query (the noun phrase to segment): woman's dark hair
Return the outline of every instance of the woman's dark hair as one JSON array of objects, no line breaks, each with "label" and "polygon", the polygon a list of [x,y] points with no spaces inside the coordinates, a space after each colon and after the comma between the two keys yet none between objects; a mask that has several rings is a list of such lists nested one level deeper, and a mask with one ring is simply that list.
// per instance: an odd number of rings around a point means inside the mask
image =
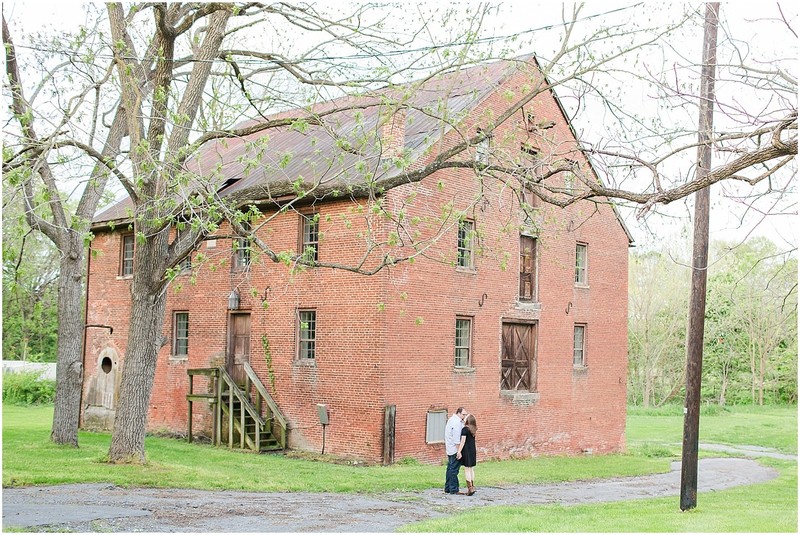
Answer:
[{"label": "woman's dark hair", "polygon": [[476,420],[474,416],[471,414],[467,416],[465,423],[465,427],[467,427],[470,431],[472,433],[473,437],[476,436],[477,430]]}]

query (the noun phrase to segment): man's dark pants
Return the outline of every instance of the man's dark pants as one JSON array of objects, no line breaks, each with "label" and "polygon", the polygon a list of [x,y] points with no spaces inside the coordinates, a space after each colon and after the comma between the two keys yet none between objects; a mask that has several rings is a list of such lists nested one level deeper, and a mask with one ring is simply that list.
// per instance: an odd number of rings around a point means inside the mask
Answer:
[{"label": "man's dark pants", "polygon": [[456,454],[448,455],[448,462],[446,471],[445,490],[446,493],[455,494],[459,492],[459,485],[458,476],[461,464],[461,461],[456,458]]}]

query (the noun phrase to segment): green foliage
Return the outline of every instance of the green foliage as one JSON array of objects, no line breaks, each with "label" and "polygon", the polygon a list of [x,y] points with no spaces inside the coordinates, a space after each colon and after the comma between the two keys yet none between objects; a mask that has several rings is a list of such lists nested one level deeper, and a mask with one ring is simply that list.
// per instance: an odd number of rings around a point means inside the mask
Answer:
[{"label": "green foliage", "polygon": [[[707,289],[702,389],[701,394],[704,403],[721,405],[751,403],[797,403],[797,261],[792,252],[780,252],[775,244],[763,238],[754,238],[742,244],[713,243]],[[631,254],[629,284],[629,402],[635,404],[658,405],[683,397],[685,348],[689,287],[689,260],[671,257],[666,251]]]},{"label": "green foliage", "polygon": [[[2,320],[3,358],[10,360],[22,360],[52,362],[56,361],[56,348],[58,321],[57,301],[58,297],[57,281],[59,261],[57,251],[51,242],[41,234],[30,231],[25,223],[21,205],[16,198],[3,205],[3,238],[2,242],[3,262]],[[7,184],[4,176],[4,192],[8,193]]]},{"label": "green foliage", "polygon": [[3,378],[2,399],[4,403],[27,405],[42,404],[48,404],[54,402],[55,392],[55,380],[41,379],[39,372],[21,372],[19,373],[4,373]]},{"label": "green foliage", "polygon": [[276,389],[276,379],[274,370],[273,365],[273,360],[269,340],[266,334],[263,334],[261,339],[265,357],[271,390],[273,395],[277,394]]}]

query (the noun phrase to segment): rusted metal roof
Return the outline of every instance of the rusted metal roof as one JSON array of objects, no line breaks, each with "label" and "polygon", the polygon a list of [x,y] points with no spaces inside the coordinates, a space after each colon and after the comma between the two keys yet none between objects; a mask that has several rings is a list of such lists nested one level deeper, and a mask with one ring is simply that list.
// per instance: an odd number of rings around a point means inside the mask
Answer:
[{"label": "rusted metal roof", "polygon": [[[404,147],[413,162],[450,129],[448,122],[456,123],[478,105],[512,73],[520,63],[528,63],[530,58],[494,62],[435,76],[430,79],[387,89],[362,97],[350,96],[315,105],[312,113],[325,114],[324,122],[335,135],[320,126],[272,128],[240,138],[217,139],[202,146],[198,154],[185,164],[186,171],[199,176],[224,197],[267,199],[286,192],[287,185],[302,180],[302,188],[306,190],[314,184],[323,184],[326,189],[340,189],[344,195],[350,188],[400,172],[395,166],[380,164],[379,126],[389,111],[380,96],[389,96],[388,103],[407,97]],[[130,219],[131,199],[126,198],[94,217],[94,224]],[[296,109],[268,116],[267,119],[309,116],[308,110]],[[341,146],[346,139],[354,152],[342,151]],[[253,125],[259,121],[246,121],[237,128]]]}]

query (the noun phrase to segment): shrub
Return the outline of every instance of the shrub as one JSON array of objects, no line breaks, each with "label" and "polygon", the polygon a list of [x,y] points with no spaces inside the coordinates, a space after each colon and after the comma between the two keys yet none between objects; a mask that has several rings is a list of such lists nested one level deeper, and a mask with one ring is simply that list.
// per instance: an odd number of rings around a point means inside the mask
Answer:
[{"label": "shrub", "polygon": [[35,371],[33,372],[9,373],[3,373],[3,378],[2,399],[4,403],[19,404],[48,404],[54,401],[56,385],[54,380],[40,379],[40,372]]}]

